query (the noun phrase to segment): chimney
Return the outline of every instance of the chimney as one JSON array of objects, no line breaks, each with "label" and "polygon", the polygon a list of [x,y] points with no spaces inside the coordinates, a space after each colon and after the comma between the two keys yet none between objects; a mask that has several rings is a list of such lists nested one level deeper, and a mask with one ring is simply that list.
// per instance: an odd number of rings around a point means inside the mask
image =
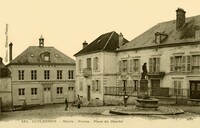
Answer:
[{"label": "chimney", "polygon": [[3,63],[3,59],[4,58],[0,57],[0,67]]},{"label": "chimney", "polygon": [[122,33],[120,33],[119,38],[118,46],[120,47],[124,44],[123,40],[124,40]]},{"label": "chimney", "polygon": [[185,13],[186,13],[182,8],[178,8],[176,11],[176,30],[180,30],[181,28],[185,23]]},{"label": "chimney", "polygon": [[88,44],[86,41],[84,41],[83,46],[84,49]]},{"label": "chimney", "polygon": [[39,47],[44,47],[44,39],[41,34],[41,37],[39,39]]},{"label": "chimney", "polygon": [[12,48],[13,46],[12,41],[9,45],[9,62],[13,61],[12,60]]}]

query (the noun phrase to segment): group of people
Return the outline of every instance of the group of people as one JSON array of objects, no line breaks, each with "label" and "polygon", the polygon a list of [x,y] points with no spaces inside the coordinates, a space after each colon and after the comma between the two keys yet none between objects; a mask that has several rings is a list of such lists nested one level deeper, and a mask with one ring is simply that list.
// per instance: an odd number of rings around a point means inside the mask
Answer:
[{"label": "group of people", "polygon": [[[76,96],[78,97],[74,100],[73,105],[77,106],[78,109],[80,109],[82,102],[79,96],[79,95]],[[68,107],[68,101],[66,97],[65,101],[66,107],[65,106],[65,111],[67,111]]]}]

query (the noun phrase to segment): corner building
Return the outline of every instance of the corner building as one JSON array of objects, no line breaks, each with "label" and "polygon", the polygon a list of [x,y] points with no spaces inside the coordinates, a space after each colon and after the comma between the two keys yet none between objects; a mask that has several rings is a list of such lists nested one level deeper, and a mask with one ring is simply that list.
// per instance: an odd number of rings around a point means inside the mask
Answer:
[{"label": "corner building", "polygon": [[141,77],[142,68],[142,64],[147,63],[147,67],[148,73],[147,75],[149,91],[148,93],[152,96],[159,97],[165,97],[175,99],[180,99],[184,102],[194,104],[199,104],[200,97],[200,16],[195,16],[186,18],[185,15],[186,13],[183,9],[179,8],[176,11],[176,19],[174,20],[160,23],[154,26],[137,37],[119,48],[117,51],[117,74],[119,74],[117,78],[117,82],[119,87],[129,87],[133,88],[132,94],[136,93],[135,97],[136,96],[140,86],[139,81]]}]

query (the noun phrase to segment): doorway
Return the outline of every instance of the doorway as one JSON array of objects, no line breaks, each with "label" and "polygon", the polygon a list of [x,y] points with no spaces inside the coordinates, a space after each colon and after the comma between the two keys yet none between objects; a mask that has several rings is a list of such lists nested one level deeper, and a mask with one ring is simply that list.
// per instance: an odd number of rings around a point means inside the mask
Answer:
[{"label": "doorway", "polygon": [[151,95],[154,96],[159,96],[160,94],[160,80],[151,80],[151,89],[152,87]]},{"label": "doorway", "polygon": [[200,99],[200,81],[190,81],[190,98],[193,99]]},{"label": "doorway", "polygon": [[45,87],[44,90],[44,103],[47,104],[51,103],[51,88],[49,87]]}]

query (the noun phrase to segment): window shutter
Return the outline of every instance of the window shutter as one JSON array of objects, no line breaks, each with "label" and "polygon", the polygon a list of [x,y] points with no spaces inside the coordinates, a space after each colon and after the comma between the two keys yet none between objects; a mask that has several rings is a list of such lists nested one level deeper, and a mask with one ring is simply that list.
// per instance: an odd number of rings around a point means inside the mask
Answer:
[{"label": "window shutter", "polygon": [[123,72],[122,71],[122,61],[119,61],[119,73]]},{"label": "window shutter", "polygon": [[182,72],[183,72],[187,71],[185,69],[186,57],[187,56],[182,56],[181,61],[181,68]]},{"label": "window shutter", "polygon": [[92,80],[92,91],[95,91],[95,82],[96,81]]},{"label": "window shutter", "polygon": [[141,72],[141,68],[140,59],[138,59],[138,66],[137,66],[139,74]]},{"label": "window shutter", "polygon": [[132,58],[129,62],[131,63],[129,65],[130,69],[129,70],[131,74],[133,71],[133,60]]},{"label": "window shutter", "polygon": [[160,72],[160,58],[156,58],[156,71],[159,72]]},{"label": "window shutter", "polygon": [[187,72],[190,72],[191,71],[191,67],[192,63],[191,65],[191,59],[192,57],[191,56],[187,56]]},{"label": "window shutter", "polygon": [[131,60],[127,60],[127,64],[126,69],[127,69],[127,73],[129,73],[129,67],[130,63],[129,65],[130,61]]},{"label": "window shutter", "polygon": [[96,61],[96,58],[93,58],[93,71],[97,70],[96,69],[96,63],[95,65]]},{"label": "window shutter", "polygon": [[152,69],[152,58],[149,58],[149,72],[150,72],[154,71]]},{"label": "window shutter", "polygon": [[99,92],[100,94],[101,92],[101,81],[99,79],[99,87],[98,85],[99,89],[98,88]]},{"label": "window shutter", "polygon": [[173,72],[174,70],[174,57],[170,57],[170,72]]},{"label": "window shutter", "polygon": [[100,68],[99,65],[100,67],[99,61],[100,63],[99,59],[101,58],[97,57],[96,66],[97,66],[97,70],[101,69]]}]

